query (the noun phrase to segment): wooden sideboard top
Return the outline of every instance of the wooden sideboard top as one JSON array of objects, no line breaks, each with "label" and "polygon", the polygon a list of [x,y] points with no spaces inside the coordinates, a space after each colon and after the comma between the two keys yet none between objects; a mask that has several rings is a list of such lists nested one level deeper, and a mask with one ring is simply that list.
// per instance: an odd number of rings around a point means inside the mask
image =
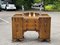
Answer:
[{"label": "wooden sideboard top", "polygon": [[29,13],[24,13],[22,14],[16,14],[12,17],[18,17],[29,18],[33,19],[34,18],[39,18],[40,17],[45,18],[43,17],[52,18],[47,14],[42,14],[40,15],[39,13],[35,13],[35,17],[34,15],[33,17],[34,13],[30,13],[31,16],[29,16]]}]

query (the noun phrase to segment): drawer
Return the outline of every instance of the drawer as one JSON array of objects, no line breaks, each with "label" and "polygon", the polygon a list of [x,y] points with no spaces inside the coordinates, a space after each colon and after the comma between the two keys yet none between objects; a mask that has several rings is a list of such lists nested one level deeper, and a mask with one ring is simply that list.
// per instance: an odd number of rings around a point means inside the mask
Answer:
[{"label": "drawer", "polygon": [[35,24],[27,23],[26,22],[23,26],[24,28],[24,30],[29,29],[34,29],[35,28]]},{"label": "drawer", "polygon": [[33,27],[26,27],[27,30],[35,30],[37,28]]},{"label": "drawer", "polygon": [[24,19],[24,23],[33,23],[38,22],[34,19]]},{"label": "drawer", "polygon": [[26,27],[35,27],[35,25],[26,25]]}]

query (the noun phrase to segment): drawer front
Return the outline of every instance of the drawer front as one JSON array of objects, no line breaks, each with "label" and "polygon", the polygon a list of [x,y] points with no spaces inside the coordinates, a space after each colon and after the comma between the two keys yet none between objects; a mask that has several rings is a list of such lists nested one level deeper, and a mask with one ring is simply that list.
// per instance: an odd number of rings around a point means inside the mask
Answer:
[{"label": "drawer front", "polygon": [[29,29],[35,29],[35,24],[33,23],[24,23],[24,30]]},{"label": "drawer front", "polygon": [[24,19],[24,23],[34,23],[34,19]]},{"label": "drawer front", "polygon": [[24,21],[22,22],[27,23],[39,23],[39,20],[37,19],[24,19]]},{"label": "drawer front", "polygon": [[22,33],[23,27],[22,29],[23,24],[22,26],[23,22],[23,19],[21,18],[12,18],[12,37],[15,38],[19,38],[17,39],[22,38]]},{"label": "drawer front", "polygon": [[39,28],[39,20],[37,19],[24,19],[24,26],[23,24],[24,30],[29,29],[31,29],[34,30],[32,29],[36,30],[34,29],[38,30]]},{"label": "drawer front", "polygon": [[27,29],[35,29],[35,24],[33,23],[27,23],[26,26]]}]

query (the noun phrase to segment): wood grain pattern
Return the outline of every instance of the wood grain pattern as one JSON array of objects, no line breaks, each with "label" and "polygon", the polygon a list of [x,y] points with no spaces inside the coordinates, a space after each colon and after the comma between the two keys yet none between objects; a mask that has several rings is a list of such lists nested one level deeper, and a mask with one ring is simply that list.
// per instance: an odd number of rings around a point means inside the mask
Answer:
[{"label": "wood grain pattern", "polygon": [[[40,39],[40,41],[47,40],[47,41],[50,41],[51,17],[50,18],[48,14],[43,14],[40,16],[38,13],[36,15],[35,17],[32,17],[32,18],[28,17],[29,13],[27,13],[28,15],[25,14],[27,16],[22,16],[22,14],[16,14],[12,17],[12,39],[13,41],[16,41],[17,39],[22,40],[24,36],[24,33],[25,31],[37,31],[39,35],[39,39]],[[38,16],[37,16],[38,15]],[[36,16],[37,16],[37,17]],[[28,17],[28,18],[27,18]]]},{"label": "wood grain pattern", "polygon": [[45,39],[50,41],[50,27],[51,23],[49,22],[51,22],[51,18],[41,18],[39,19],[41,24],[40,25],[40,39],[44,39],[45,41]]}]

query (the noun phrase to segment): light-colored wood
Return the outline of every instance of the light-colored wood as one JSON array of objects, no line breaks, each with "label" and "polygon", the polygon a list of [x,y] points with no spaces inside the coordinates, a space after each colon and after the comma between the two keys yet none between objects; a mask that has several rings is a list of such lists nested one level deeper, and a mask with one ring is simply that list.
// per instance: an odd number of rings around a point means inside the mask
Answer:
[{"label": "light-colored wood", "polygon": [[39,19],[41,24],[40,25],[40,38],[45,40],[46,38],[46,40],[49,39],[50,41],[50,28],[51,22],[51,18],[41,18]]},{"label": "light-colored wood", "polygon": [[12,38],[15,39],[22,39],[23,37],[23,32],[22,28],[23,22],[22,23],[23,18],[18,18],[14,17],[16,18],[12,18]]},{"label": "light-colored wood", "polygon": [[50,27],[51,23],[51,18],[48,14],[44,14],[40,15],[37,13],[35,13],[35,18],[34,16],[33,18],[33,13],[31,13],[32,16],[31,17],[27,16],[29,15],[29,13],[24,14],[26,13],[23,14],[25,15],[21,14],[15,14],[12,18],[12,40],[16,40],[19,39],[19,40],[24,38],[24,32],[27,31],[37,31],[38,32],[40,41],[46,40],[50,41],[50,28],[51,26]]}]

